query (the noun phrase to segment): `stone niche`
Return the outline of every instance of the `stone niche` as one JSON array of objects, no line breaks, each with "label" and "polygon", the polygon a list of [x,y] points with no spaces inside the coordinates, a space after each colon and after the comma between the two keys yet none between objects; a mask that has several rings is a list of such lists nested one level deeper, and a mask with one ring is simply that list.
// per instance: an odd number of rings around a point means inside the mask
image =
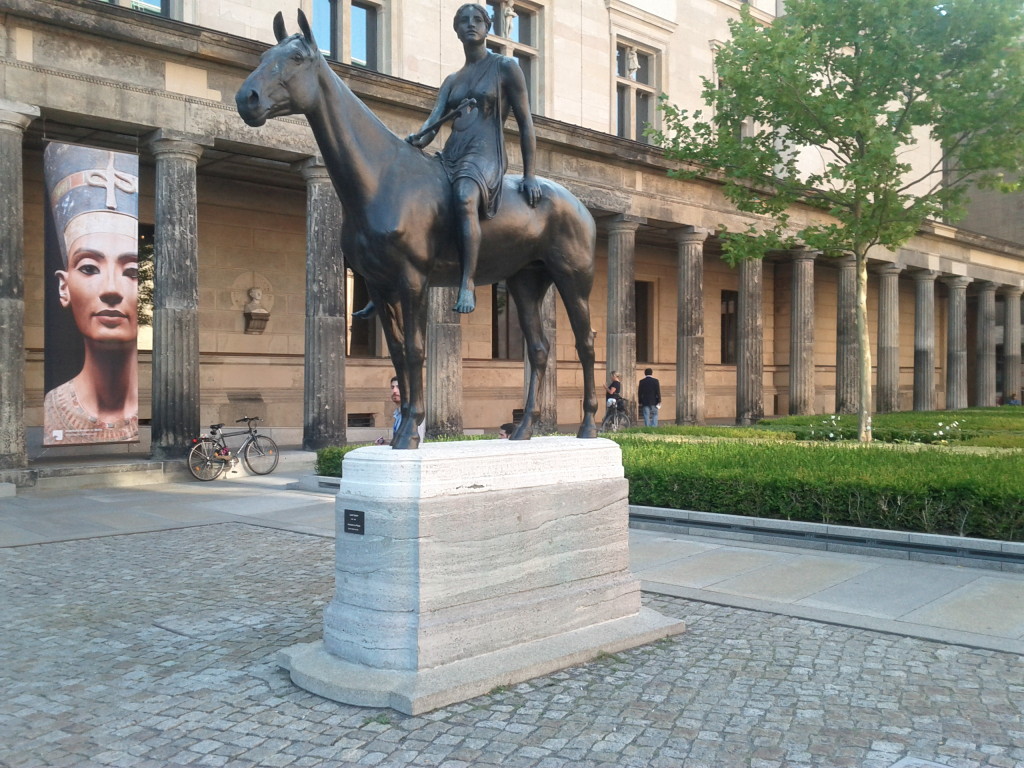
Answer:
[{"label": "stone niche", "polygon": [[617,444],[607,440],[547,437],[524,441],[498,440],[423,444],[417,451],[395,451],[385,445],[362,448],[348,454],[336,504],[335,596],[324,612],[324,640],[285,649],[279,659],[297,685],[328,698],[350,704],[392,708],[408,714],[418,714],[524,680],[684,631],[684,625],[641,606],[639,582],[629,570],[627,485]]}]

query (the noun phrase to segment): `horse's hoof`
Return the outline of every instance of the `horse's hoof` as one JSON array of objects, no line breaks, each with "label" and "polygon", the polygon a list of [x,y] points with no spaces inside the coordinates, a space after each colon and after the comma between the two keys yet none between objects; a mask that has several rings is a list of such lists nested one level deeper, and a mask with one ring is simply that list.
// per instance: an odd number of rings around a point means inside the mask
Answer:
[{"label": "horse's hoof", "polygon": [[581,426],[576,438],[583,439],[595,438],[598,437],[598,430],[596,425]]}]

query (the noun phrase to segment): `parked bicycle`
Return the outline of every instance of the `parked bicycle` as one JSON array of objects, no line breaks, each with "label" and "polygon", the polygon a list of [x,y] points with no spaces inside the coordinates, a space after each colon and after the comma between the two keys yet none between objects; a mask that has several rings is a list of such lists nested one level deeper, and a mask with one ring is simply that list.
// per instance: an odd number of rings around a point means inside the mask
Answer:
[{"label": "parked bicycle", "polygon": [[608,398],[607,403],[607,412],[605,417],[599,427],[599,432],[615,432],[632,426],[632,420],[629,414],[630,410],[630,405],[629,401],[623,398]]},{"label": "parked bicycle", "polygon": [[[229,467],[235,465],[240,457],[248,470],[252,473],[260,475],[270,474],[276,467],[279,460],[279,450],[277,445],[269,436],[258,434],[254,424],[262,420],[258,417],[241,417],[236,423],[246,422],[247,429],[229,432],[223,432],[224,423],[211,425],[209,433],[192,439],[193,446],[188,453],[187,465],[192,475],[202,481],[211,481],[217,478]],[[226,442],[226,438],[234,437],[248,434],[237,452],[232,452]]]}]

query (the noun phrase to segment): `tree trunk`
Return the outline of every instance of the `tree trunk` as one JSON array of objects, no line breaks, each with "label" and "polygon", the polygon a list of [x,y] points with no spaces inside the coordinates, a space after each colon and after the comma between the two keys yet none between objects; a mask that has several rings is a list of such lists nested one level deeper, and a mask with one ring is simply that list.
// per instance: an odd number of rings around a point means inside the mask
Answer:
[{"label": "tree trunk", "polygon": [[871,375],[872,367],[870,341],[867,320],[867,281],[868,277],[866,253],[856,252],[857,277],[856,286],[856,324],[859,358],[859,409],[858,435],[860,443],[868,443],[872,441],[872,392]]}]

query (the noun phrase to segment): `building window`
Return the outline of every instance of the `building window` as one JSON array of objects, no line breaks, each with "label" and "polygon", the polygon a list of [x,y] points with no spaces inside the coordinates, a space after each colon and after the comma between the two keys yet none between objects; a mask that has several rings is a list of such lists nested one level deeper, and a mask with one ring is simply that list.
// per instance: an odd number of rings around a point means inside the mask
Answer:
[{"label": "building window", "polygon": [[617,135],[623,138],[646,142],[644,131],[655,120],[657,57],[655,53],[630,44],[619,43],[616,50],[616,95]]},{"label": "building window", "polygon": [[721,348],[720,363],[724,365],[735,365],[737,361],[737,321],[738,291],[722,290],[721,295]]},{"label": "building window", "polygon": [[506,283],[502,281],[492,286],[492,359],[522,360],[524,345],[522,334],[518,321],[518,316],[514,300],[508,291]]},{"label": "building window", "polygon": [[168,18],[181,19],[181,0],[98,0],[101,2]]},{"label": "building window", "polygon": [[540,14],[536,9],[509,0],[488,0],[487,5],[492,21],[492,28],[486,45],[490,51],[516,59],[525,76],[532,111],[541,114],[537,88],[539,67]]},{"label": "building window", "polygon": [[355,0],[314,0],[313,8],[312,31],[322,52],[330,59],[381,72],[381,33],[383,17],[383,7],[377,4]]},{"label": "building window", "polygon": [[635,286],[635,328],[636,362],[654,362],[654,282],[636,281]]},{"label": "building window", "polygon": [[350,53],[350,64],[378,71],[378,7],[369,4],[358,2],[352,2],[350,13],[350,28],[349,41],[351,46]]}]

